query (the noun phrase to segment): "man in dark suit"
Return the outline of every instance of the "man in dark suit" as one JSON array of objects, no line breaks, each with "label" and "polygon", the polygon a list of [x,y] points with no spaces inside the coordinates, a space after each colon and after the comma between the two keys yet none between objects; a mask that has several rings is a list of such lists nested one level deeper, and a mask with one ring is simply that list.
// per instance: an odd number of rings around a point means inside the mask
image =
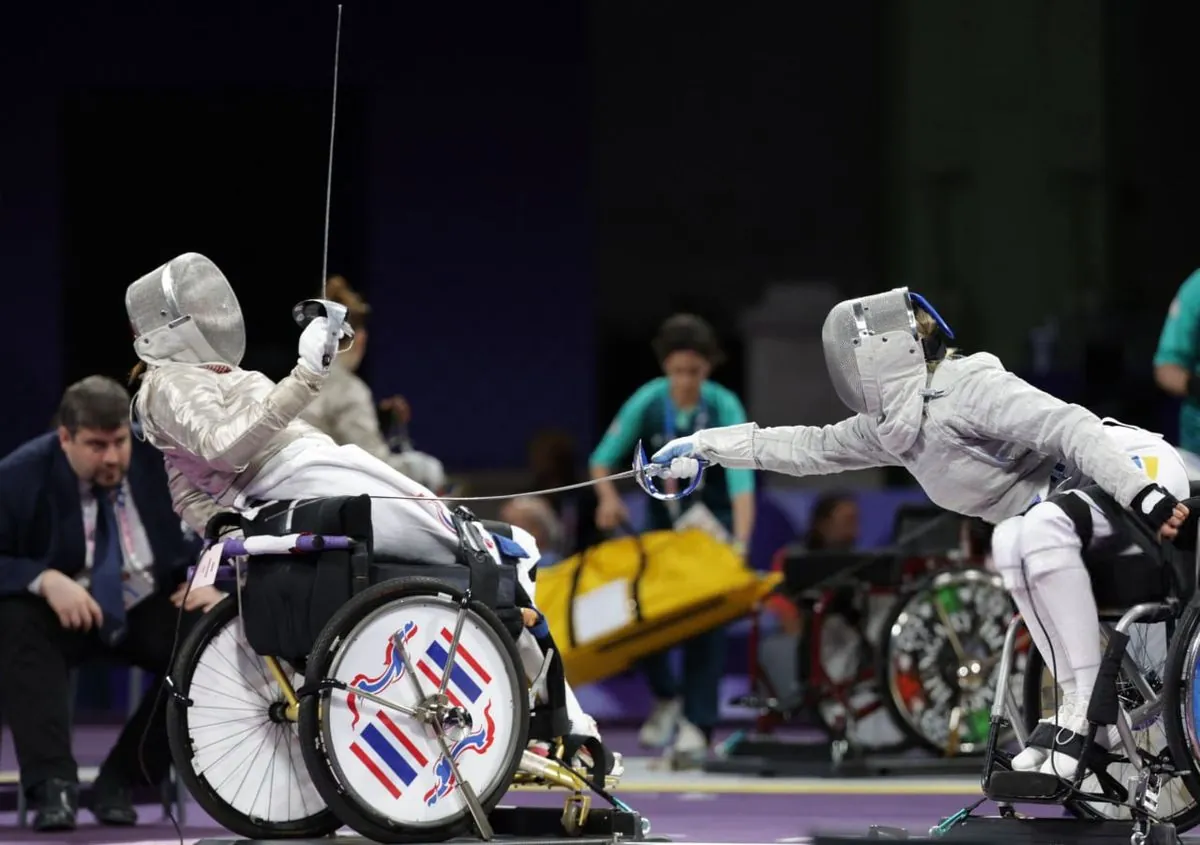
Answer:
[{"label": "man in dark suit", "polygon": [[[78,806],[77,767],[71,751],[68,672],[71,667],[98,657],[136,666],[161,677],[167,672],[184,592],[180,585],[199,548],[196,538],[187,536],[172,508],[162,456],[131,437],[128,392],[114,380],[94,375],[69,387],[62,398],[56,431],[31,440],[0,461],[0,712],[12,731],[23,786],[35,812],[35,830],[73,830]],[[122,825],[137,823],[130,790],[140,784],[161,782],[170,767],[163,705],[147,694],[100,769],[89,807],[101,823]],[[211,586],[188,594],[181,634],[195,617],[222,598]]]}]

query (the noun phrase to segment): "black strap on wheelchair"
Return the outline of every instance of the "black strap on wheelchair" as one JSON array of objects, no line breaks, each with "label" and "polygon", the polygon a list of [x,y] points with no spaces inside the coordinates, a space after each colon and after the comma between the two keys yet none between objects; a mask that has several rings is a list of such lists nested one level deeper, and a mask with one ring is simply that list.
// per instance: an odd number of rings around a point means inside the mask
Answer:
[{"label": "black strap on wheelchair", "polygon": [[[534,635],[542,654],[552,654],[545,681],[545,702],[535,704],[530,716],[530,738],[550,742],[569,733],[570,722],[567,712],[565,671],[560,652],[548,629],[542,636]],[[519,583],[516,588],[516,603],[521,607],[534,608],[533,602]]]},{"label": "black strap on wheelchair", "polygon": [[459,538],[459,555],[461,560],[470,570],[469,584],[473,599],[493,608],[498,604],[499,588],[499,568],[487,548],[486,541],[476,523],[476,517],[465,507],[457,506],[451,512],[453,526]]},{"label": "black strap on wheelchair", "polygon": [[[1071,492],[1062,492],[1048,497],[1045,501],[1056,506],[1070,518],[1081,541],[1082,550],[1088,550],[1092,545],[1094,534],[1094,523],[1090,506],[1086,500]],[[1113,523],[1113,531],[1119,531],[1119,523]],[[1087,492],[1091,495],[1091,488]]]}]

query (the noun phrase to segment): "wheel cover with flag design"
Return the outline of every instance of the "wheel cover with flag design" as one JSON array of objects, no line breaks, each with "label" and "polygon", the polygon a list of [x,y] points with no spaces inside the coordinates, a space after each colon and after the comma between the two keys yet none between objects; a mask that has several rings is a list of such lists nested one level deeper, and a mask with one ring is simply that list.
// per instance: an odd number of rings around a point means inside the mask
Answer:
[{"label": "wheel cover with flag design", "polygon": [[[440,825],[467,812],[461,790],[431,728],[406,715],[354,694],[358,689],[413,708],[437,690],[449,655],[458,606],[440,597],[423,596],[403,599],[380,608],[364,618],[344,640],[330,667],[330,677],[346,680],[349,689],[333,693],[323,723],[327,753],[340,783],[360,801],[395,823],[416,827]],[[470,716],[470,725],[448,728],[447,743],[460,773],[482,795],[490,792],[505,775],[518,731],[513,730],[516,708],[506,669],[506,657],[493,631],[471,613],[465,619],[445,693],[452,706],[463,708]],[[392,637],[399,633],[421,688],[420,699]]]}]

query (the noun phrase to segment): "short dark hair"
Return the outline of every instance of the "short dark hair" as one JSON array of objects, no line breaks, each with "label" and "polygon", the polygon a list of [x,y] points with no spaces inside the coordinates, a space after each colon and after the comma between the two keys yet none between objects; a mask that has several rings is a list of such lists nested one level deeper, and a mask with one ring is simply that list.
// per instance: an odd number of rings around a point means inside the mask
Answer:
[{"label": "short dark hair", "polygon": [[672,352],[685,350],[695,352],[708,361],[711,366],[717,366],[723,362],[724,358],[716,333],[708,322],[695,314],[676,314],[663,323],[652,345],[655,354],[661,365]]},{"label": "short dark hair", "polygon": [[72,384],[64,392],[57,415],[57,424],[67,428],[73,437],[81,428],[111,431],[128,424],[130,420],[130,397],[125,387],[115,380],[105,376],[93,375]]}]

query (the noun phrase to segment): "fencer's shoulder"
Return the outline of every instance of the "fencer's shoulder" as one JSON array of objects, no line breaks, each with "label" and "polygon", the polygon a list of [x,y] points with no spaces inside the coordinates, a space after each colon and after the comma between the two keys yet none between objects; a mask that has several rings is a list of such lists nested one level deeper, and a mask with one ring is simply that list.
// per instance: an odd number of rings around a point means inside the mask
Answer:
[{"label": "fencer's shoulder", "polygon": [[993,372],[1008,372],[998,357],[990,353],[980,352],[964,356],[957,356],[947,359],[940,364],[938,369],[957,374],[963,374]]}]

